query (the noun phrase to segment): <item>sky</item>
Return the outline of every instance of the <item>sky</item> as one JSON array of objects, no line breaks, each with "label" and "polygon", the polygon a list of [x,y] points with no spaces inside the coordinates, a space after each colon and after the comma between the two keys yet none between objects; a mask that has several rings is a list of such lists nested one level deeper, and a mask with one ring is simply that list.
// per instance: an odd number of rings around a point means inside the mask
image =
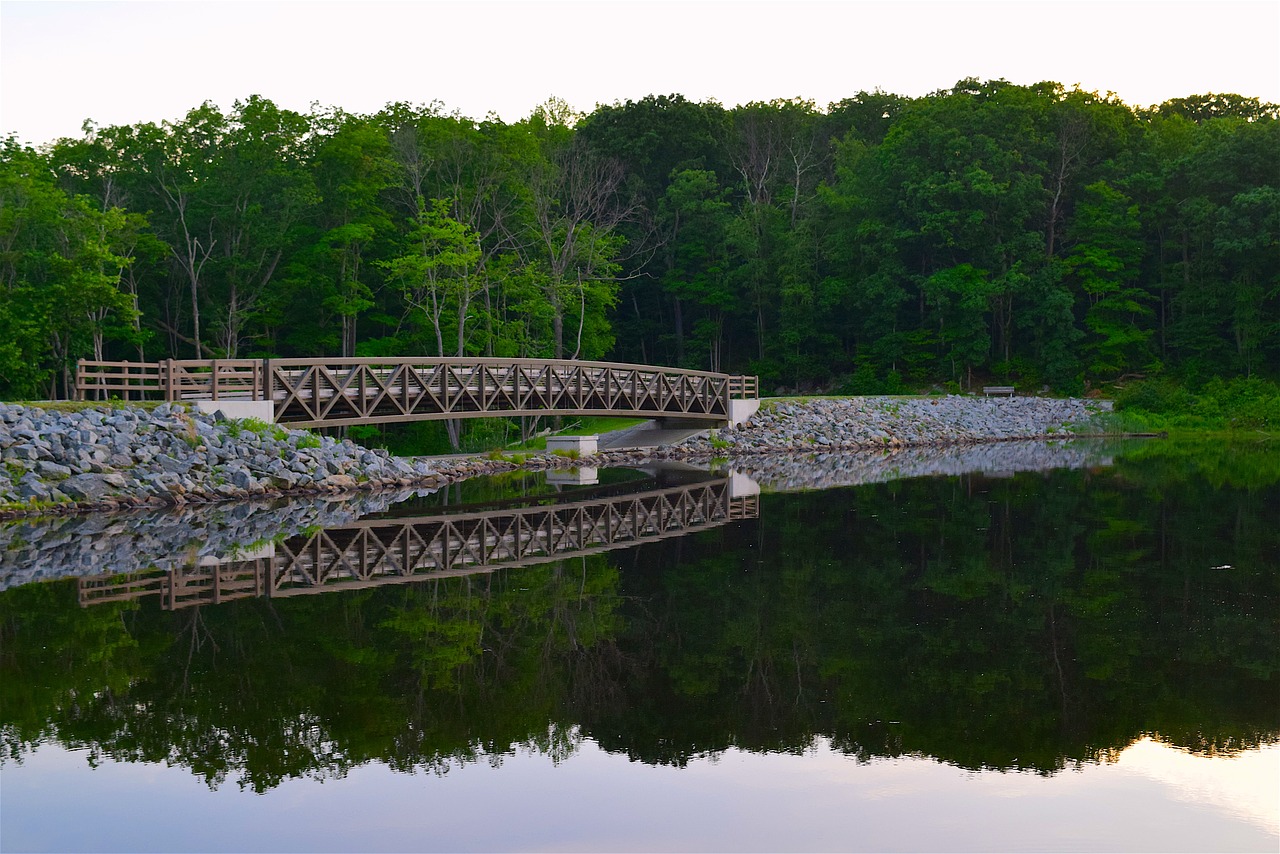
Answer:
[{"label": "sky", "polygon": [[446,111],[516,122],[553,95],[582,110],[652,94],[679,93],[694,100],[714,99],[726,105],[798,96],[823,105],[875,88],[916,98],[971,76],[1027,84],[1048,80],[1115,95],[1137,107],[1194,94],[1226,91],[1280,103],[1280,3],[1275,0],[1173,2],[1165,0],[967,2],[963,0],[808,0],[749,2],[738,0],[593,0],[586,2],[471,0],[464,2],[311,2],[172,0],[109,2],[0,0],[0,133],[34,145],[78,134],[85,119],[106,125],[177,119],[207,99],[224,108],[254,93],[304,112],[314,103],[368,114],[391,102],[442,103]]}]

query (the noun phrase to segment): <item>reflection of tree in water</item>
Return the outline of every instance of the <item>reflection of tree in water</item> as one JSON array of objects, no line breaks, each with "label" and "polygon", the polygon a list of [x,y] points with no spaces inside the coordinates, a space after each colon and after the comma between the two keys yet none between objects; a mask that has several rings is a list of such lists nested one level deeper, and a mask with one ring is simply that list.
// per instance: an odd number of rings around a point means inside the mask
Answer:
[{"label": "reflection of tree in water", "polygon": [[[578,739],[569,726],[556,724],[575,652],[616,631],[617,572],[602,555],[508,572],[282,601],[254,598],[222,607],[198,607],[175,612],[111,604],[74,613],[74,584],[34,585],[7,591],[0,603],[3,624],[5,689],[0,707],[8,758],[17,758],[43,736],[119,759],[185,764],[215,787],[229,778],[262,792],[290,777],[342,777],[349,769],[376,759],[400,770],[428,769],[442,773],[453,765],[508,753],[517,745],[567,756]],[[107,686],[94,681],[104,669],[121,675]],[[113,646],[99,644],[103,637],[123,639]]]},{"label": "reflection of tree in water", "polygon": [[230,778],[260,792],[296,776],[332,777],[374,760],[399,770],[444,772],[462,762],[498,761],[517,747],[565,758],[584,737],[645,762],[679,764],[732,747],[760,751],[803,751],[820,735],[859,759],[919,753],[970,768],[1054,769],[1112,755],[1147,732],[1196,752],[1229,752],[1274,739],[1280,727],[1276,644],[1280,598],[1278,491],[1273,480],[1231,490],[1173,459],[1096,473],[1081,471],[998,479],[911,480],[838,492],[766,497],[760,520],[608,555],[474,577],[284,600],[256,599],[177,612],[121,604],[78,609],[73,584],[29,585],[0,594],[0,729],[10,761],[44,737],[110,757],[183,764],[215,786]]},{"label": "reflection of tree in water", "polygon": [[733,746],[754,750],[801,750],[819,733],[859,757],[921,753],[963,766],[1055,770],[1070,762],[1105,757],[1147,732],[1197,752],[1231,751],[1275,739],[1280,723],[1276,708],[1280,538],[1274,524],[1277,489],[1211,492],[1202,480],[1164,477],[1142,485],[1142,469],[1123,466],[1114,474],[1057,473],[1040,488],[1037,475],[995,480],[909,481],[841,493],[814,493],[764,504],[753,542],[687,552],[680,572],[645,570],[673,562],[642,551],[622,574],[651,605],[651,631],[631,632],[624,641],[630,652],[662,662],[620,681],[634,690],[616,707],[583,717],[584,731],[610,748],[647,761],[676,763]]}]

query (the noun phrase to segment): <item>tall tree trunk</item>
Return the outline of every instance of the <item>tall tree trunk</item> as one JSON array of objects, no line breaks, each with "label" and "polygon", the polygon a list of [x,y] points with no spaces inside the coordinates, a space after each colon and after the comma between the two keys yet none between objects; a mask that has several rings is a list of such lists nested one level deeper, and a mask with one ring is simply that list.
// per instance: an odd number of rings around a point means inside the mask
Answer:
[{"label": "tall tree trunk", "polygon": [[674,297],[674,316],[673,325],[676,337],[676,363],[679,367],[684,365],[684,345],[682,304],[682,300],[678,297]]}]

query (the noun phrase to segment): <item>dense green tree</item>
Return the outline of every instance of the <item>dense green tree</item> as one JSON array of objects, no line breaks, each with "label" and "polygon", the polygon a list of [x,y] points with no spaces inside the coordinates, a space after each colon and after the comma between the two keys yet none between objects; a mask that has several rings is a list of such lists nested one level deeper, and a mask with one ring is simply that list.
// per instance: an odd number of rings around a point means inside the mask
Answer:
[{"label": "dense green tree", "polygon": [[605,313],[617,303],[619,258],[627,240],[619,227],[636,213],[634,205],[624,194],[625,173],[620,162],[600,155],[573,136],[570,123],[577,118],[557,111],[560,106],[554,101],[536,111],[527,121],[528,131],[540,140],[540,156],[529,176],[530,222],[522,253],[551,313],[550,355],[556,358],[598,358],[613,345]]},{"label": "dense green tree", "polygon": [[1151,355],[1146,345],[1153,331],[1147,320],[1153,313],[1149,305],[1152,295],[1132,284],[1138,278],[1141,249],[1137,209],[1124,195],[1102,181],[1086,187],[1084,197],[1077,207],[1072,226],[1072,246],[1064,265],[1088,299],[1084,323],[1092,336],[1085,346],[1089,374],[1101,378],[1115,378],[1128,366],[1146,368]]},{"label": "dense green tree", "polygon": [[665,265],[661,280],[662,289],[671,296],[674,309],[672,317],[675,357],[678,364],[686,364],[686,304],[698,312],[691,325],[697,349],[706,354],[706,362],[699,358],[694,364],[705,364],[712,370],[720,370],[723,352],[726,313],[735,309],[735,295],[729,283],[728,268],[731,262],[729,235],[732,208],[713,171],[688,169],[674,174],[658,206],[658,220],[663,233]]},{"label": "dense green tree", "polygon": [[56,185],[55,175],[43,158],[9,138],[0,147],[0,306],[0,393],[26,397],[70,395],[69,371],[79,357],[103,359],[106,336],[126,338],[136,312],[134,301],[121,290],[121,277],[131,262],[124,250],[137,223],[118,207],[100,210],[85,197],[68,195]]},{"label": "dense green tree", "polygon": [[[371,252],[375,258],[392,231],[391,217],[382,204],[382,194],[392,185],[394,167],[387,135],[369,120],[337,111],[314,117],[311,162],[319,204],[308,224],[311,230],[292,259],[286,273],[289,286],[274,303],[273,328],[288,322],[287,308],[296,299],[321,309],[308,324],[291,324],[291,344],[307,354],[321,355],[334,352],[343,356],[356,356],[359,317],[376,306],[375,293],[379,281],[372,273]],[[337,317],[341,326],[336,337],[328,317]]]}]

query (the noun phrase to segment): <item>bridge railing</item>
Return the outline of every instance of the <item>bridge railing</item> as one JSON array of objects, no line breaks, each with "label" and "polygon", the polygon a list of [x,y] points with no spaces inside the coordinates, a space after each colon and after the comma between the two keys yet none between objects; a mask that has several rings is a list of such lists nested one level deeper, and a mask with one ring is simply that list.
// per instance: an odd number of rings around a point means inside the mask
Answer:
[{"label": "bridge railing", "polygon": [[729,381],[729,391],[731,399],[756,399],[760,396],[758,392],[759,382],[757,376],[730,376]]},{"label": "bridge railing", "polygon": [[77,367],[76,395],[78,399],[272,400],[277,421],[313,427],[442,418],[515,415],[628,413],[669,417],[726,418],[729,400],[758,396],[758,378],[699,371],[621,363],[527,359],[403,358],[168,360],[158,363],[98,362],[82,360]]},{"label": "bridge railing", "polygon": [[210,360],[165,360],[157,363],[97,361],[81,360],[77,363],[75,394],[77,400],[105,400],[116,398],[127,400],[157,400],[174,401],[204,399],[218,399],[267,400],[265,361],[256,359],[214,359]]},{"label": "bridge railing", "polygon": [[161,378],[161,367],[159,363],[122,362],[80,360],[77,365],[75,388],[75,399],[80,400],[104,400],[111,399],[134,400],[150,400],[163,397],[164,387]]}]

